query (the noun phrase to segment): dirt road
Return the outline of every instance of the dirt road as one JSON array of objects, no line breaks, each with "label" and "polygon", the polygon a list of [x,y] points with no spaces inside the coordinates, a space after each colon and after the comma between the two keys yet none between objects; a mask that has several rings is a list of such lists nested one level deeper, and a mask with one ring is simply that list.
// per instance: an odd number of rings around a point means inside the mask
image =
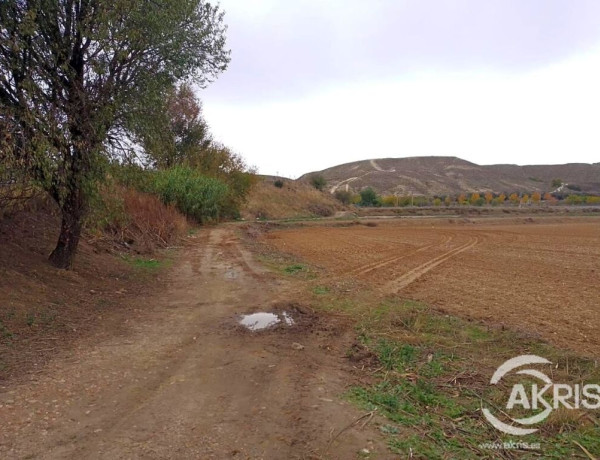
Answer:
[{"label": "dirt road", "polygon": [[[317,317],[308,309],[292,305],[285,285],[260,267],[239,241],[232,226],[201,231],[185,249],[183,257],[169,275],[169,288],[159,296],[138,299],[138,308],[147,312],[142,320],[127,331],[98,343],[80,343],[76,349],[58,356],[44,369],[19,384],[11,383],[0,389],[0,458],[71,458],[75,459],[160,458],[250,458],[254,459],[355,458],[361,449],[379,452],[378,458],[386,458],[385,447],[378,445],[370,428],[345,430],[338,438],[334,436],[362,413],[340,398],[350,380],[352,367],[344,357],[346,345],[352,338],[347,326],[337,320]],[[263,310],[287,310],[296,322],[292,328],[282,325],[271,331],[251,333],[238,325],[239,315]],[[302,344],[305,349],[295,350],[292,343]]]}]

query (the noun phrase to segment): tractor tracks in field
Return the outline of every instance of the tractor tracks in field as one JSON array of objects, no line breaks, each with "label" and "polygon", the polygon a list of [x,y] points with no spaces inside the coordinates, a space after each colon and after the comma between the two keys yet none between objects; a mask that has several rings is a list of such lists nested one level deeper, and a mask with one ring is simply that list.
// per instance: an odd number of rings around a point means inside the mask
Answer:
[{"label": "tractor tracks in field", "polygon": [[[406,252],[399,253],[399,249],[393,249],[392,255],[352,268],[342,271],[340,275],[358,278],[373,279],[374,276],[378,276],[378,271],[385,271],[386,278],[392,280],[383,285],[383,291],[395,293],[403,289],[433,269],[442,264],[477,245],[481,240],[481,236],[469,236],[466,242],[456,246],[458,234],[453,231],[442,235],[441,240],[421,246]],[[390,269],[390,266],[403,260],[410,262],[412,258],[418,257],[428,251],[437,251],[438,254],[406,272],[398,275],[399,270]],[[339,275],[331,275],[326,279],[333,279]],[[447,248],[454,243],[455,247]],[[440,249],[443,253],[439,254]]]},{"label": "tractor tracks in field", "polygon": [[358,276],[363,275],[375,270],[379,269],[403,259],[407,258],[435,247],[450,243],[454,237],[454,235],[445,235],[442,241],[437,243],[433,243],[419,248],[408,253],[397,256],[390,257],[386,259],[372,262],[353,269],[345,273],[354,276]]},{"label": "tractor tracks in field", "polygon": [[431,259],[424,263],[405,273],[387,284],[384,289],[389,292],[395,293],[403,289],[427,273],[441,264],[474,247],[480,242],[480,238],[477,236],[469,237],[468,241],[460,246]]}]

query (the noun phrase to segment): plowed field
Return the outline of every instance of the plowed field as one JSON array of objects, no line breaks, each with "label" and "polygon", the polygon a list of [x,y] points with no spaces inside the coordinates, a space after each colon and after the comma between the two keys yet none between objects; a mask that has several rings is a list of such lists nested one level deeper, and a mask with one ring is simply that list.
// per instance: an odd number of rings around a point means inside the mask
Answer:
[{"label": "plowed field", "polygon": [[281,251],[292,254],[309,263],[323,268],[327,279],[352,278],[369,286],[385,295],[390,294],[425,302],[449,313],[469,317],[535,334],[557,345],[593,355],[600,355],[600,218],[565,219],[559,220],[504,220],[468,222],[437,220],[386,221],[372,227],[361,225],[342,227],[311,226],[274,232],[269,235],[269,243]]}]

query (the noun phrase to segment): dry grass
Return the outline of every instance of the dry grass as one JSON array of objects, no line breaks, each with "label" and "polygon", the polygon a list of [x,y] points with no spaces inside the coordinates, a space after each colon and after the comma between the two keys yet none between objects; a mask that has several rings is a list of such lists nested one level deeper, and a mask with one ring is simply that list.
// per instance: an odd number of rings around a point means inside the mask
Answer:
[{"label": "dry grass", "polygon": [[265,179],[255,185],[249,194],[247,202],[242,210],[242,216],[247,219],[286,219],[304,217],[325,217],[334,215],[336,211],[340,210],[344,207],[333,197],[329,193],[320,191],[307,184],[288,180],[284,180],[283,186],[279,188],[274,185],[273,180]]},{"label": "dry grass", "polygon": [[124,243],[138,252],[151,253],[157,248],[163,248],[173,244],[180,236],[184,235],[188,228],[187,219],[172,206],[164,205],[159,198],[153,195],[142,193],[133,189],[121,187],[102,190],[102,199],[103,207],[92,218],[88,229],[94,240],[109,240],[120,244]]},{"label": "dry grass", "polygon": [[126,189],[123,195],[124,205],[125,212],[129,218],[129,225],[125,230],[132,236],[145,240],[156,241],[165,246],[172,242],[187,231],[188,227],[186,218],[181,214],[172,206],[166,206],[154,195],[143,194],[131,189]]}]

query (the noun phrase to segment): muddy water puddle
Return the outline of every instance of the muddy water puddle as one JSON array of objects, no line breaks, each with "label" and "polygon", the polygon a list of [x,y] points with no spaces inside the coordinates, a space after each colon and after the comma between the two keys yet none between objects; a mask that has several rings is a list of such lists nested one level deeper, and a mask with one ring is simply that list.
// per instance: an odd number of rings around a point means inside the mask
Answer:
[{"label": "muddy water puddle", "polygon": [[294,321],[291,315],[284,311],[281,313],[259,312],[247,315],[243,315],[239,323],[243,326],[252,331],[258,331],[273,327],[279,324],[284,324],[287,326],[294,326]]}]

